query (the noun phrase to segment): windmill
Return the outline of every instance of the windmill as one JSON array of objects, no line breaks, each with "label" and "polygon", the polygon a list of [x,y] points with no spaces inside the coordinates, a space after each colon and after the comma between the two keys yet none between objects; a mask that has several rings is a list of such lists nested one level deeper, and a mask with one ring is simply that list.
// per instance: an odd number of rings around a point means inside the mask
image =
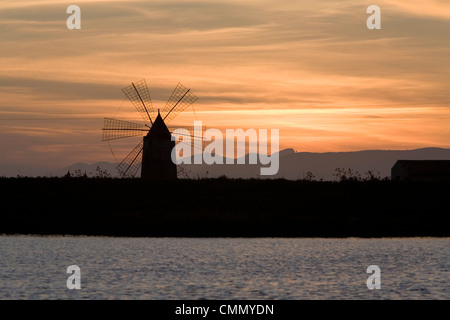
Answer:
[{"label": "windmill", "polygon": [[[136,82],[132,82],[131,85],[122,89],[123,92],[132,103],[143,119],[147,123],[141,124],[110,118],[104,118],[103,136],[102,141],[107,141],[143,135],[143,139],[132,150],[117,167],[119,174],[123,177],[135,177],[140,167],[141,169],[141,178],[146,179],[158,179],[177,178],[177,169],[176,165],[171,158],[171,152],[176,143],[171,138],[171,133],[180,126],[169,126],[165,125],[172,120],[198,99],[190,90],[186,88],[180,83],[176,86],[162,111],[153,109],[151,99],[145,79]],[[192,133],[192,127],[184,126],[180,128],[188,129]]]}]

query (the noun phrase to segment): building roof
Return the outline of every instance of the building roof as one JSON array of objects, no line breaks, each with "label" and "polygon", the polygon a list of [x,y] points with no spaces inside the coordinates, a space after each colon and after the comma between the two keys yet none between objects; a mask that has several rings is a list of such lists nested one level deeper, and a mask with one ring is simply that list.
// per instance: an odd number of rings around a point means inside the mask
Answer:
[{"label": "building roof", "polygon": [[400,167],[405,170],[410,174],[431,174],[450,175],[450,160],[398,160],[393,168]]},{"label": "building roof", "polygon": [[158,114],[154,122],[147,135],[147,138],[151,138],[151,139],[155,138],[160,139],[171,139],[171,135],[169,130],[160,115],[159,111],[158,109]]}]

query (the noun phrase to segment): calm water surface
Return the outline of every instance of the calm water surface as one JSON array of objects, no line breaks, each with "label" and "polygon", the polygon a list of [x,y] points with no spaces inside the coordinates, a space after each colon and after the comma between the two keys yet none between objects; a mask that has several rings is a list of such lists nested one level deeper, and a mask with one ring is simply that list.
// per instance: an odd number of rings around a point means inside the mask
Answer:
[{"label": "calm water surface", "polygon": [[[188,238],[131,238],[75,237],[0,236],[0,299],[450,299],[449,269],[450,238],[320,239],[280,239],[264,238],[252,239],[210,238],[204,239]],[[81,269],[81,290],[69,290],[66,285],[67,277],[66,270],[69,265],[78,265]],[[381,270],[381,290],[368,290],[366,283],[368,276],[366,270],[369,265],[378,265]]]}]

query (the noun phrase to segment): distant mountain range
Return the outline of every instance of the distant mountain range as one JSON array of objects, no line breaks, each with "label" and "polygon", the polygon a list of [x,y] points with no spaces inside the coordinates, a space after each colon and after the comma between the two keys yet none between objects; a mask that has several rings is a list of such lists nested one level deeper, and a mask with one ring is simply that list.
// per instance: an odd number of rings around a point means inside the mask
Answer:
[{"label": "distant mountain range", "polygon": [[[303,179],[308,177],[317,180],[335,180],[336,168],[345,169],[351,169],[360,173],[363,178],[369,170],[381,177],[390,177],[390,170],[397,160],[450,160],[450,149],[438,148],[424,148],[412,150],[373,150],[349,152],[334,152],[322,153],[296,152],[292,149],[285,149],[279,152],[279,172],[274,176],[265,176],[269,178]],[[118,176],[115,163],[107,162],[97,162],[92,164],[76,163],[65,168],[52,170],[47,168],[30,167],[0,164],[0,176],[12,177],[19,176],[63,176],[69,171],[72,175],[85,173],[89,176],[97,176],[102,174],[99,170],[108,172],[113,177]],[[216,177],[224,175],[231,178],[254,178],[259,177],[261,165],[238,164],[232,165],[191,165],[182,165],[180,176],[193,178]],[[246,155],[246,163],[248,163],[248,155]]]},{"label": "distant mountain range", "polygon": [[[373,150],[350,152],[336,152],[320,153],[296,152],[292,149],[286,149],[279,152],[279,172],[274,176],[262,176],[262,178],[282,178],[294,180],[308,178],[316,180],[335,180],[336,168],[345,169],[351,169],[355,172],[359,172],[363,178],[369,170],[379,177],[390,177],[390,170],[397,160],[450,160],[450,149],[436,148],[423,148],[421,149],[399,151],[395,150]],[[184,177],[197,178],[226,176],[232,178],[258,178],[261,165],[248,165],[248,155],[246,155],[246,164],[222,165],[208,165],[204,164],[198,165],[183,165],[180,175]],[[95,176],[103,173],[98,170],[106,171],[113,176],[117,176],[116,164],[108,162],[99,162],[91,164],[78,163],[54,172],[53,176],[62,176],[69,171],[72,175],[85,173],[89,176]]]}]

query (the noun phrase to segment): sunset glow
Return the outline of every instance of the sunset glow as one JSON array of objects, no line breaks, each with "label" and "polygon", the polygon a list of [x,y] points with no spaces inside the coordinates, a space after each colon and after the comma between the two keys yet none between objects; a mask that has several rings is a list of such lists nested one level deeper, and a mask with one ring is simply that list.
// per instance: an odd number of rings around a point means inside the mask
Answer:
[{"label": "sunset glow", "polygon": [[[109,144],[101,142],[103,117],[113,117],[138,122],[141,118],[120,90],[132,81],[146,79],[155,108],[162,108],[178,81],[191,89],[200,100],[169,124],[192,126],[195,119],[212,128],[280,128],[280,149],[292,148],[297,151],[320,152],[377,149],[409,149],[427,147],[450,148],[450,49],[448,35],[450,24],[450,4],[443,0],[382,0],[375,2],[382,10],[382,30],[366,29],[366,8],[373,2],[352,0],[296,1],[272,1],[266,0],[228,1],[76,1],[82,12],[82,30],[66,29],[68,1],[25,1],[0,1],[0,167],[25,166],[59,168],[78,162],[113,161]],[[123,144],[116,152],[127,152]]]}]

